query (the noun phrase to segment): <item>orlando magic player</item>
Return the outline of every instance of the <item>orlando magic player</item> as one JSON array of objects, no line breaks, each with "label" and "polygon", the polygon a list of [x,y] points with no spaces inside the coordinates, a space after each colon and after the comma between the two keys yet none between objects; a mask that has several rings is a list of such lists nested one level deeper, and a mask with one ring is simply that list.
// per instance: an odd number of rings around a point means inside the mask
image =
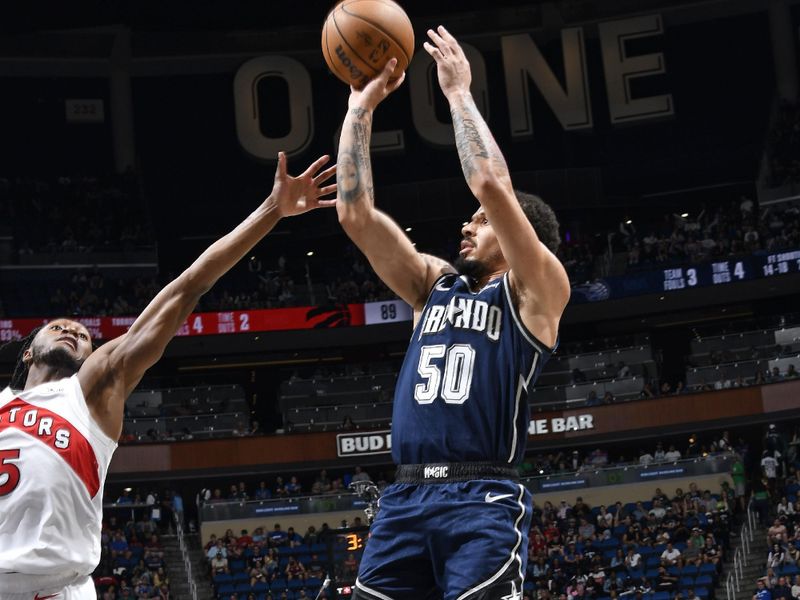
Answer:
[{"label": "orlando magic player", "polygon": [[103,486],[107,470],[122,429],[124,403],[147,369],[159,360],[166,347],[202,295],[276,225],[280,218],[335,204],[333,200],[319,200],[320,196],[336,191],[334,185],[324,186],[336,167],[317,172],[329,160],[323,156],[297,178],[287,175],[285,154],[280,154],[272,194],[247,218],[231,232],[210,246],[194,263],[156,295],[126,333],[93,351],[89,330],[71,319],[55,319],[25,340],[11,384],[0,392],[0,600],[95,600],[97,596],[91,574],[100,561]]},{"label": "orlando magic player", "polygon": [[381,279],[414,308],[415,328],[395,391],[392,437],[393,459],[398,464],[396,482],[384,492],[359,571],[354,597],[368,600],[443,598],[447,600],[521,599],[531,507],[530,494],[519,484],[516,468],[524,453],[528,420],[527,391],[556,346],[559,321],[569,298],[569,283],[564,269],[553,253],[559,242],[557,221],[552,211],[535,195],[515,193],[502,155],[470,94],[470,66],[457,42],[442,26],[437,31],[429,30],[425,48],[436,62],[439,84],[450,105],[458,151],[466,181],[481,206],[462,228],[463,239],[455,268],[443,260],[418,253],[396,223],[374,207],[372,177],[368,152],[373,109],[403,81],[390,82],[394,61],[362,90],[352,90],[338,150],[339,219],[347,233],[365,254]]}]

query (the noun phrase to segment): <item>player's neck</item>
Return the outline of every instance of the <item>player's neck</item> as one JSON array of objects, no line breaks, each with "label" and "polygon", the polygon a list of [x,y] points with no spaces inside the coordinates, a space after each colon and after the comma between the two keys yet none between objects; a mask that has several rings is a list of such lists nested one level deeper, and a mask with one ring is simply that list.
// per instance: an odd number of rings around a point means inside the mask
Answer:
[{"label": "player's neck", "polygon": [[499,270],[498,270],[483,276],[476,280],[472,280],[474,281],[473,289],[476,291],[481,289],[491,282],[503,276],[505,272],[504,270]]},{"label": "player's neck", "polygon": [[53,367],[45,365],[31,365],[28,374],[25,385],[24,391],[45,383],[55,381],[72,376],[74,373],[67,369]]}]

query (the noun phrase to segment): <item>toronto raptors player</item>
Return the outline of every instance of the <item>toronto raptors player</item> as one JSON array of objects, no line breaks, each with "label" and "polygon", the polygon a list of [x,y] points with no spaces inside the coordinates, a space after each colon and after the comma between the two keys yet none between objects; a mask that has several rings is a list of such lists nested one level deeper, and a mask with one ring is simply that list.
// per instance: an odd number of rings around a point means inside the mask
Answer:
[{"label": "toronto raptors player", "polygon": [[124,402],[148,368],[160,358],[167,344],[206,291],[285,216],[296,215],[321,206],[333,206],[336,201],[319,198],[335,191],[335,185],[324,185],[336,170],[333,166],[320,172],[328,157],[321,157],[297,178],[287,175],[285,155],[280,153],[273,191],[260,207],[231,232],[210,246],[186,271],[160,291],[131,326],[128,332],[93,351],[89,330],[70,319],[58,319],[43,325],[23,351],[18,369],[21,375],[0,393],[0,600],[95,600],[96,594],[90,575],[99,562],[103,488],[107,469],[122,429]]}]

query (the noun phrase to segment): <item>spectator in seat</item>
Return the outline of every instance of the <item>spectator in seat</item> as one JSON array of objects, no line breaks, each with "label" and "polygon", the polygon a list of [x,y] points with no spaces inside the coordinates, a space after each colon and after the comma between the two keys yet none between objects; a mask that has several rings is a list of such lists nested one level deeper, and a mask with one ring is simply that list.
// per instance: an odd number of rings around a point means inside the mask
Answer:
[{"label": "spectator in seat", "polygon": [[267,485],[266,481],[262,480],[259,485],[253,497],[257,500],[266,500],[271,498],[272,494]]},{"label": "spectator in seat", "polygon": [[722,552],[712,535],[707,535],[705,538],[705,542],[701,551],[702,553],[704,562],[714,564],[716,568],[717,572],[719,572],[721,568],[721,564]]},{"label": "spectator in seat", "polygon": [[773,524],[768,530],[767,542],[770,544],[778,544],[782,545],[787,542],[788,530],[781,518],[776,518],[773,523]]},{"label": "spectator in seat", "polygon": [[277,554],[274,548],[270,548],[264,558],[264,568],[267,574],[267,577],[270,582],[277,578],[279,573],[279,566]]},{"label": "spectator in seat", "polygon": [[656,446],[656,450],[653,454],[653,458],[654,462],[659,463],[665,462],[665,452],[662,443],[658,442]]},{"label": "spectator in seat", "polygon": [[208,548],[206,556],[210,561],[220,554],[223,558],[227,558],[227,551],[222,539],[217,540],[215,536],[212,533],[212,541],[214,541],[214,545],[213,545]]},{"label": "spectator in seat", "polygon": [[351,480],[353,482],[365,481],[369,481],[370,477],[360,466],[356,466],[354,470],[354,474]]},{"label": "spectator in seat", "polygon": [[300,535],[296,533],[293,527],[289,527],[287,530],[287,543],[289,547],[295,547],[299,546],[303,544],[303,539]]},{"label": "spectator in seat", "polygon": [[349,553],[343,564],[345,577],[356,577],[358,570],[358,562],[353,553]]},{"label": "spectator in seat", "polygon": [[655,580],[655,591],[657,592],[664,591],[671,592],[676,589],[679,579],[677,576],[670,575],[667,571],[665,566],[661,565],[658,569],[658,575]]},{"label": "spectator in seat", "polygon": [[674,566],[677,562],[678,558],[681,556],[681,552],[670,542],[662,553],[661,558],[662,565],[667,566]]},{"label": "spectator in seat", "polygon": [[163,558],[164,552],[157,535],[153,534],[145,544],[144,549],[145,556],[150,555],[154,555],[159,558]]},{"label": "spectator in seat", "polygon": [[216,575],[225,573],[228,574],[230,573],[228,561],[226,557],[221,554],[217,554],[211,561],[211,569],[212,575]]},{"label": "spectator in seat", "polygon": [[588,504],[584,502],[582,497],[577,497],[575,505],[573,507],[573,513],[578,517],[588,517],[592,508]]},{"label": "spectator in seat", "polygon": [[283,477],[279,476],[276,479],[276,483],[274,488],[274,492],[273,494],[275,498],[282,498],[288,496],[288,491],[285,483]]},{"label": "spectator in seat", "polygon": [[161,587],[169,585],[169,580],[166,574],[163,566],[157,569],[153,576],[153,583],[155,587]]},{"label": "spectator in seat", "polygon": [[601,505],[596,518],[598,530],[604,530],[613,527],[614,523],[614,516],[608,509],[605,505]]},{"label": "spectator in seat", "polygon": [[786,562],[786,553],[783,547],[777,543],[774,543],[768,555],[767,562],[767,568],[780,569]]},{"label": "spectator in seat", "polygon": [[800,574],[795,576],[794,583],[791,588],[791,593],[792,597],[796,599],[800,598]]},{"label": "spectator in seat", "polygon": [[[172,600],[172,598],[168,585],[164,584],[158,588],[158,593],[154,598],[158,600]],[[234,600],[235,600],[239,597],[234,593],[232,596]]]},{"label": "spectator in seat", "polygon": [[280,547],[286,545],[288,538],[288,536],[286,532],[282,530],[280,524],[276,523],[273,530],[269,535],[269,540],[270,544],[274,547]]},{"label": "spectator in seat", "polygon": [[292,580],[299,579],[304,580],[306,577],[306,570],[303,564],[293,556],[291,556],[285,569],[285,573],[287,580],[291,581]]},{"label": "spectator in seat", "polygon": [[580,518],[580,524],[578,528],[578,534],[581,540],[582,541],[591,540],[595,539],[595,527],[592,523],[588,522],[586,518]]},{"label": "spectator in seat", "polygon": [[320,539],[315,526],[311,525],[308,528],[306,533],[303,539],[305,544],[310,546],[314,544],[319,543]]},{"label": "spectator in seat", "polygon": [[794,507],[791,502],[787,500],[786,496],[783,496],[777,506],[776,510],[777,516],[785,515],[788,517],[795,515],[795,511]]},{"label": "spectator in seat", "polygon": [[325,566],[316,553],[312,553],[310,559],[306,566],[307,574],[309,578],[314,578],[323,579],[325,572]]},{"label": "spectator in seat", "polygon": [[643,466],[648,466],[654,462],[654,457],[648,452],[644,450],[639,450],[639,464]]},{"label": "spectator in seat", "polygon": [[237,540],[237,545],[241,547],[246,547],[253,544],[253,538],[249,534],[248,529],[242,529],[240,537]]},{"label": "spectator in seat", "polygon": [[628,547],[627,554],[625,558],[625,565],[628,572],[635,571],[641,569],[642,565],[642,558],[633,545]]},{"label": "spectator in seat", "polygon": [[787,582],[786,577],[780,576],[777,583],[771,590],[773,600],[778,600],[782,599],[787,600],[792,600],[791,590]]},{"label": "spectator in seat", "polygon": [[681,555],[685,564],[690,564],[699,565],[701,557],[701,550],[696,545],[694,539],[690,537],[686,541],[687,546]]},{"label": "spectator in seat", "polygon": [[681,457],[681,452],[677,450],[674,445],[670,445],[669,450],[665,453],[664,457],[667,462],[673,462],[679,460]]},{"label": "spectator in seat", "polygon": [[759,578],[756,583],[756,589],[753,596],[752,600],[773,600],[771,592],[767,587],[764,578]]},{"label": "spectator in seat", "polygon": [[286,485],[286,491],[289,496],[296,496],[301,494],[301,486],[296,476],[292,476],[289,481]]}]

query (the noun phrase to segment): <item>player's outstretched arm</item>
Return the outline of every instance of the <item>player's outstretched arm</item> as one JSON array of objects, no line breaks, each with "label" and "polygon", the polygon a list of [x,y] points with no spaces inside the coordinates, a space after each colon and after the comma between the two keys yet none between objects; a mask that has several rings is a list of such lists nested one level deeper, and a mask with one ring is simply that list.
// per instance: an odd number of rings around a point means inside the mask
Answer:
[{"label": "player's outstretched arm", "polygon": [[232,231],[214,243],[180,275],[160,291],[134,322],[127,333],[103,345],[88,358],[78,373],[80,384],[94,418],[112,439],[117,439],[121,431],[124,403],[147,369],[160,359],[168,343],[204,294],[284,217],[303,213],[315,208],[335,205],[335,200],[321,200],[320,197],[336,192],[336,185],[324,185],[335,174],[336,166],[321,170],[330,158],[325,156],[317,160],[299,177],[288,176],[285,155],[280,153],[272,192],[262,204]]},{"label": "player's outstretched arm", "polygon": [[342,127],[338,155],[338,193],[337,212],[343,229],[364,254],[379,277],[396,293],[417,311],[421,309],[433,283],[442,273],[451,271],[452,267],[441,259],[418,253],[401,228],[388,215],[374,208],[374,191],[369,151],[373,113],[378,104],[401,85],[404,75],[392,83],[389,79],[397,60],[391,59],[381,74],[360,90],[351,88],[347,114]]},{"label": "player's outstretched arm", "polygon": [[454,127],[456,144],[463,172],[470,189],[480,203],[497,235],[503,254],[511,269],[511,281],[520,299],[520,312],[530,329],[545,343],[555,343],[557,322],[569,298],[570,289],[567,275],[559,260],[538,238],[515,196],[509,172],[504,158],[470,93],[471,72],[469,63],[457,40],[442,25],[435,30],[428,30],[429,40],[423,46],[436,62],[440,86],[449,103]]}]

